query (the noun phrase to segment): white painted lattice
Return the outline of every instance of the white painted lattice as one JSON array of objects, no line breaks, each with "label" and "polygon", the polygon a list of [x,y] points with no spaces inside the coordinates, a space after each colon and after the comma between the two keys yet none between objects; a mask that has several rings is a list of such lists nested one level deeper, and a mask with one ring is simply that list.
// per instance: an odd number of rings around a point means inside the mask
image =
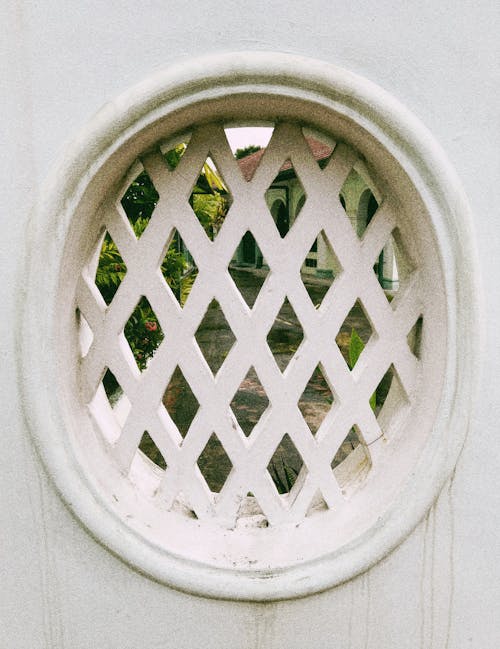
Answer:
[{"label": "white painted lattice", "polygon": [[[361,438],[365,461],[372,471],[383,458],[393,435],[397,435],[411,406],[420,374],[420,362],[410,348],[407,336],[421,316],[425,323],[425,305],[417,262],[405,253],[405,232],[392,198],[385,195],[362,240],[357,236],[337,196],[359,157],[355,150],[339,142],[324,170],[316,163],[300,126],[290,123],[278,124],[252,180],[245,180],[227,142],[222,125],[204,125],[194,129],[186,151],[174,171],[168,168],[159,150],[147,153],[139,159],[161,197],[141,238],[136,237],[119,202],[121,194],[110,196],[99,212],[101,231],[107,230],[120,251],[127,271],[111,303],[107,306],[95,284],[95,255],[83,272],[77,288],[77,303],[84,331],[80,375],[82,394],[107,450],[122,471],[134,480],[134,464],[142,461],[138,447],[144,431],[148,432],[168,464],[164,473],[151,468],[151,492],[163,508],[173,509],[181,502],[200,519],[214,519],[224,527],[234,526],[251,494],[269,525],[301,522],[318,502],[335,513],[349,506],[349,475],[341,465],[333,471],[332,461],[349,432],[355,427]],[[214,241],[210,241],[188,203],[192,188],[208,155],[213,160],[234,200]],[[306,202],[288,234],[282,238],[266,204],[265,193],[282,166],[289,159],[305,191]],[[271,271],[250,310],[227,270],[236,249],[247,230],[252,233]],[[144,372],[138,368],[124,334],[124,325],[143,296],[149,301],[165,336]],[[217,300],[237,341],[214,377],[194,336],[213,299]],[[312,303],[299,273],[315,239],[323,232],[335,255],[338,271],[319,308]],[[183,308],[162,276],[160,265],[176,230],[195,260],[199,272]],[[303,327],[303,341],[285,370],[280,372],[266,339],[286,298]],[[251,367],[256,372],[270,404],[248,438],[241,429],[229,405]],[[358,362],[351,372],[334,340],[355,301],[360,302],[374,331]],[[184,439],[161,401],[175,368],[179,367],[200,406]],[[309,380],[319,365],[335,399],[315,436],[311,432],[297,404]],[[283,496],[278,493],[267,467],[283,436],[288,435],[305,463],[291,491]],[[379,254],[393,233],[399,243],[405,269],[396,299],[389,303],[372,269]],[[220,493],[211,492],[196,462],[213,434],[219,439],[233,467]],[[123,390],[121,416],[110,406],[100,381],[109,368]],[[392,366],[394,379],[382,411],[376,417],[369,400],[386,372]]]}]

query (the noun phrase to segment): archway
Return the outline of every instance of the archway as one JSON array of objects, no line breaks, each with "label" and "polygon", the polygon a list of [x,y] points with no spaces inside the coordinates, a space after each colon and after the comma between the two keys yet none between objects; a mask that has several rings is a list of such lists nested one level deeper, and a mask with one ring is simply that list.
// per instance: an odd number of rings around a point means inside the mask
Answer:
[{"label": "archway", "polygon": [[275,220],[276,226],[281,237],[284,238],[289,230],[289,215],[288,210],[285,204],[281,200],[277,200],[273,205],[271,212]]}]

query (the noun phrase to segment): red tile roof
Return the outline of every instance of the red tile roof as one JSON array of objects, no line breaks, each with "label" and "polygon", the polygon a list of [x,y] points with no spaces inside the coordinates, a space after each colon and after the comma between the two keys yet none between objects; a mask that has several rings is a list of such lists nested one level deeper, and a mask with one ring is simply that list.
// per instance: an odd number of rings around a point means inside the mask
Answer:
[{"label": "red tile roof", "polygon": [[[266,149],[264,148],[237,161],[239,165],[244,177],[247,182],[251,180],[257,168]],[[307,137],[306,140],[314,157],[318,162],[326,159],[332,154],[332,147],[312,137]],[[292,165],[289,159],[280,167],[280,172],[292,169]]]}]

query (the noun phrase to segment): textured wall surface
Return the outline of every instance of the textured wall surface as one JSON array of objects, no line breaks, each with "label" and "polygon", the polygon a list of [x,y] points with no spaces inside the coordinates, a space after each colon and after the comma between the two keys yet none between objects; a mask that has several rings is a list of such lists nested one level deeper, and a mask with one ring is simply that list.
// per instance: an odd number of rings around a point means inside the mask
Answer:
[{"label": "textured wall surface", "polygon": [[[498,423],[500,418],[499,259],[500,239],[495,184],[499,176],[498,34],[500,30],[499,12],[492,0],[430,3],[314,1],[306,3],[221,0],[217,2],[121,1],[75,3],[52,0],[42,3],[3,0],[0,12],[5,31],[0,47],[2,56],[1,155],[3,186],[1,211],[0,264],[2,291],[0,327],[2,378],[1,402],[3,443],[0,458],[0,545],[1,551],[0,646],[10,649],[67,648],[277,649],[286,648],[417,649],[492,649],[499,645],[500,625],[494,608],[500,594],[498,537],[500,498]],[[43,189],[43,179],[64,144],[107,101],[152,72],[182,58],[230,50],[279,50],[323,59],[352,70],[381,85],[415,113],[436,137],[459,173],[473,209],[482,274],[484,351],[477,345],[477,363],[482,369],[482,384],[467,441],[453,477],[427,517],[398,549],[366,574],[334,590],[302,600],[262,605],[205,600],[169,590],[139,575],[94,542],[66,510],[40,466],[22,420],[16,381],[14,332],[12,324],[21,295],[16,289],[16,260],[24,255],[25,227],[34,196]]]}]

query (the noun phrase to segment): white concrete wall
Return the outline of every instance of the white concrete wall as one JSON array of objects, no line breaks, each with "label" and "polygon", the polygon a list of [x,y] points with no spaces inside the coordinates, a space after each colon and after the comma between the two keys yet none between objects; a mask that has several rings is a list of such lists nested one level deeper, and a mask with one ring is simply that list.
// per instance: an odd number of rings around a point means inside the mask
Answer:
[{"label": "white concrete wall", "polygon": [[[500,594],[499,527],[500,497],[498,422],[500,418],[500,294],[498,289],[500,237],[498,201],[493,190],[500,176],[499,159],[498,52],[499,12],[492,0],[474,0],[402,3],[391,0],[367,2],[312,1],[308,3],[226,0],[182,3],[169,0],[86,2],[48,1],[41,3],[4,0],[0,11],[5,33],[0,43],[2,57],[1,152],[3,182],[0,238],[2,293],[0,327],[2,382],[0,393],[3,443],[0,458],[0,537],[1,541],[0,646],[10,649],[66,648],[278,649],[417,649],[493,649],[500,645],[500,624],[496,609]],[[476,357],[483,370],[483,384],[468,438],[454,476],[429,515],[402,546],[370,572],[334,590],[298,601],[259,605],[206,600],[171,591],[135,573],[95,543],[66,510],[35,458],[21,417],[15,378],[13,319],[20,296],[14,291],[15,261],[23,255],[24,230],[31,203],[61,147],[103,103],[147,75],[177,59],[219,50],[283,50],[327,60],[355,71],[380,84],[417,114],[441,143],[461,177],[476,216],[476,231],[483,274],[485,351]]]}]

